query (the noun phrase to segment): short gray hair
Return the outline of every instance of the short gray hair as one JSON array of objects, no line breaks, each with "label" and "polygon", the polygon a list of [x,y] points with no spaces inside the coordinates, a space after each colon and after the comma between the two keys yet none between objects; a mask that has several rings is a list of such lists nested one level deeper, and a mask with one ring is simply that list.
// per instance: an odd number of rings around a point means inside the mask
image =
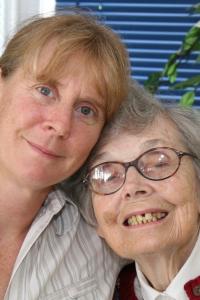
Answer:
[{"label": "short gray hair", "polygon": [[180,135],[181,141],[188,151],[193,154],[198,158],[193,161],[198,174],[200,178],[200,136],[199,132],[200,128],[200,111],[191,107],[185,107],[178,104],[170,105],[165,105],[157,100],[143,88],[135,82],[133,82],[128,99],[123,103],[118,112],[111,121],[107,124],[102,133],[100,140],[94,148],[87,161],[83,167],[67,182],[67,190],[71,195],[73,200],[78,206],[83,216],[88,223],[96,227],[96,221],[92,205],[91,193],[87,186],[86,186],[81,182],[86,175],[88,170],[94,161],[99,151],[104,145],[108,143],[110,137],[128,132],[134,134],[142,132],[147,126],[152,124],[156,117],[160,116],[172,121],[175,125]]}]

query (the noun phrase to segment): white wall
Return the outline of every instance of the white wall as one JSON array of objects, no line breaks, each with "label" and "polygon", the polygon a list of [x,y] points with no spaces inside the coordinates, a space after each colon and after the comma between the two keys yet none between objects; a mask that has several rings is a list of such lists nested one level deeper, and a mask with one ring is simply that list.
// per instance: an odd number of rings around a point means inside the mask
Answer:
[{"label": "white wall", "polygon": [[30,17],[34,15],[41,14],[50,14],[54,12],[55,10],[55,0],[0,0],[0,52],[2,52],[4,44],[9,37],[14,32],[17,25],[17,24]]}]

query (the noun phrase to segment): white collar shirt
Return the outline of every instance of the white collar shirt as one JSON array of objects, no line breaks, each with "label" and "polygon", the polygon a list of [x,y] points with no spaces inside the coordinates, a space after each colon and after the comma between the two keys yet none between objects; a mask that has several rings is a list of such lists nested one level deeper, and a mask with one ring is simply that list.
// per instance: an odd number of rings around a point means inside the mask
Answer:
[{"label": "white collar shirt", "polygon": [[55,188],[50,194],[36,217],[23,243],[15,263],[11,278],[5,295],[4,300],[68,300],[72,299],[81,300],[111,300],[116,278],[122,264],[121,259],[116,256],[97,235],[95,228],[91,227],[82,219],[76,206],[59,188]]},{"label": "white collar shirt", "polygon": [[[140,287],[140,293],[139,298],[145,300],[158,300],[162,299],[171,300],[187,300],[189,299],[184,289],[184,285],[190,280],[195,278],[200,275],[199,252],[200,254],[200,234],[198,239],[189,257],[183,266],[175,277],[165,291],[161,293],[151,287],[146,279],[142,273],[138,264],[136,262],[136,270],[138,283]],[[159,297],[160,296],[166,296],[164,297]]]}]

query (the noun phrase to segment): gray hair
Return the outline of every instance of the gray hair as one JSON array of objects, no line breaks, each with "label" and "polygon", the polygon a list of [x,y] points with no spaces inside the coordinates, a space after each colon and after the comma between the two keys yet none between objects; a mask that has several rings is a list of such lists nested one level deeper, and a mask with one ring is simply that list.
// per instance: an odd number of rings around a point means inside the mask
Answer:
[{"label": "gray hair", "polygon": [[88,170],[95,160],[96,156],[102,147],[109,142],[110,137],[117,136],[126,132],[134,134],[141,132],[148,126],[152,124],[156,117],[160,116],[172,121],[175,125],[180,135],[181,141],[188,151],[199,158],[194,160],[194,165],[200,178],[200,136],[199,132],[200,128],[200,111],[194,108],[181,106],[177,104],[171,105],[165,105],[157,100],[150,94],[135,82],[132,83],[128,99],[121,105],[120,109],[111,121],[107,124],[102,133],[100,140],[94,148],[87,161],[83,167],[67,182],[67,192],[71,194],[73,200],[78,206],[83,216],[88,223],[96,227],[96,221],[92,205],[91,193],[88,187],[81,182],[86,175]]}]

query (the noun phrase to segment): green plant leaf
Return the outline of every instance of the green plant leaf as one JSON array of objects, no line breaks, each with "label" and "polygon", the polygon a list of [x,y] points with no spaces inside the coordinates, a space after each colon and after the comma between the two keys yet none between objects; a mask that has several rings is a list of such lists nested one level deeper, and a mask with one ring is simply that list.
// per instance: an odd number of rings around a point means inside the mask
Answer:
[{"label": "green plant leaf", "polygon": [[174,64],[169,65],[168,69],[166,70],[166,74],[168,77],[173,76],[174,76],[174,75],[176,72],[177,67],[177,63],[172,63]]},{"label": "green plant leaf", "polygon": [[192,49],[193,45],[195,44],[198,39],[198,37],[194,36],[196,37],[187,37],[182,45],[182,49],[183,51],[187,51],[191,49]]},{"label": "green plant leaf", "polygon": [[195,95],[194,91],[190,91],[188,92],[187,92],[182,96],[180,100],[180,104],[184,106],[192,106],[194,102],[195,96]]},{"label": "green plant leaf", "polygon": [[171,70],[175,67],[173,66],[176,65],[176,60],[178,59],[178,55],[179,54],[175,53],[173,54],[169,57],[168,61],[165,65],[163,73],[163,77],[164,75],[167,76],[168,76],[169,73],[173,71]]},{"label": "green plant leaf", "polygon": [[195,44],[192,50],[193,51],[200,51],[200,38],[199,36],[199,41]]},{"label": "green plant leaf", "polygon": [[197,24],[193,25],[190,29],[186,34],[185,39],[184,37],[184,41],[189,40],[191,38],[198,38],[200,29],[199,27],[195,26]]},{"label": "green plant leaf", "polygon": [[171,64],[167,70],[166,72],[166,76],[167,76],[170,83],[174,83],[176,81],[177,75],[177,69],[178,63],[173,63],[175,64]]},{"label": "green plant leaf", "polygon": [[[172,90],[181,89],[183,90],[187,88],[193,89],[193,91],[185,91],[184,95],[181,98],[180,103],[183,105],[192,105],[195,100],[195,89],[200,86],[200,75],[194,76],[180,83],[176,83],[178,71],[184,62],[184,68],[187,63],[189,69],[190,65],[191,67],[190,60],[190,55],[193,54],[192,58],[196,64],[200,63],[200,21],[191,27],[187,33],[186,33],[181,45],[179,49],[169,56],[168,60],[164,66],[162,72],[157,72],[150,75],[145,83],[145,87],[147,87],[151,92],[155,94],[160,86],[164,84],[172,89]],[[200,2],[192,7],[194,13],[200,13]]]},{"label": "green plant leaf", "polygon": [[182,51],[186,51],[186,52],[193,48],[193,47],[199,39],[200,37],[200,28],[195,26],[195,24],[187,33],[182,43],[182,46],[181,47]]},{"label": "green plant leaf", "polygon": [[150,74],[148,78],[145,82],[144,84],[145,88],[147,88],[151,93],[155,94],[157,91],[160,84],[160,80],[162,77],[162,72],[155,72],[151,74]]},{"label": "green plant leaf", "polygon": [[193,5],[191,8],[192,13],[200,13],[200,3],[196,3],[198,4]]},{"label": "green plant leaf", "polygon": [[175,71],[173,74],[168,77],[171,84],[173,84],[176,80],[177,76],[177,72]]},{"label": "green plant leaf", "polygon": [[191,78],[184,81],[180,83],[174,84],[172,87],[171,85],[171,89],[184,89],[190,87],[195,87],[200,85],[200,75],[198,75],[191,77]]}]

